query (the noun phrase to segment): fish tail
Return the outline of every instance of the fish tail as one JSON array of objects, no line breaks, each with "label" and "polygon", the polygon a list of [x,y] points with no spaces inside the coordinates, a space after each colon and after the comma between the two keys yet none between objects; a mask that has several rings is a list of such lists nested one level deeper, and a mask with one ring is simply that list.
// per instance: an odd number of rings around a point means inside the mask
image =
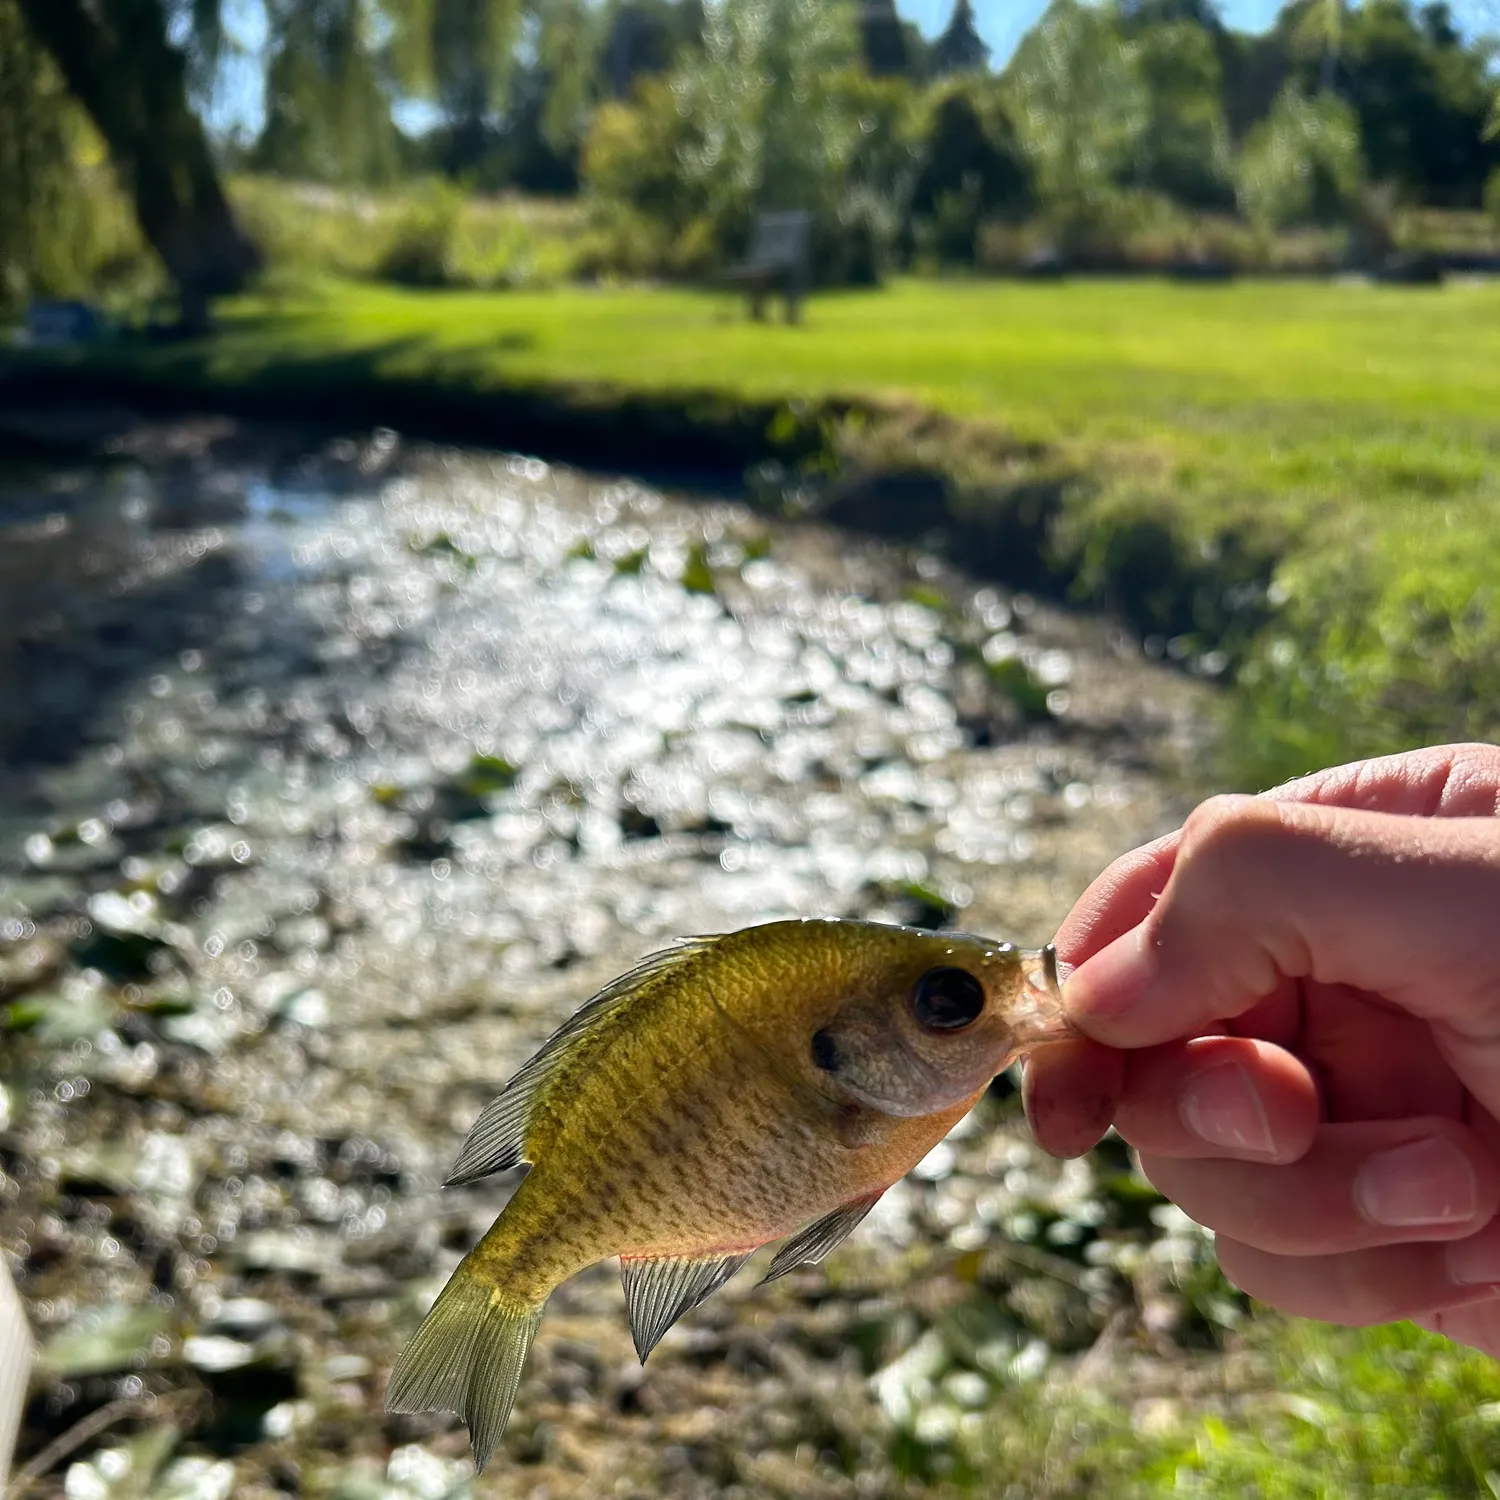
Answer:
[{"label": "fish tail", "polygon": [[545,1299],[533,1302],[505,1292],[471,1255],[459,1265],[395,1364],[387,1387],[386,1408],[390,1412],[455,1411],[467,1422],[477,1469],[481,1471],[507,1425],[526,1357],[543,1314]]}]

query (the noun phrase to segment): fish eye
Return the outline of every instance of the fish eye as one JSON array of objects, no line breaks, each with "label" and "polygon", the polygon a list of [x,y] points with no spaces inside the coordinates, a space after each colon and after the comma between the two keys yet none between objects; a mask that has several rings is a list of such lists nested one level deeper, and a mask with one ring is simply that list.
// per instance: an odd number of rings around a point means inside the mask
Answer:
[{"label": "fish eye", "polygon": [[956,1031],[973,1023],[982,1013],[985,1002],[985,991],[979,980],[966,970],[955,967],[938,967],[928,971],[917,981],[912,998],[912,1012],[919,1025],[928,1030],[938,1032]]},{"label": "fish eye", "polygon": [[813,1035],[811,1042],[811,1052],[814,1065],[822,1071],[831,1073],[837,1071],[840,1062],[837,1046],[833,1036],[827,1030],[820,1030]]}]

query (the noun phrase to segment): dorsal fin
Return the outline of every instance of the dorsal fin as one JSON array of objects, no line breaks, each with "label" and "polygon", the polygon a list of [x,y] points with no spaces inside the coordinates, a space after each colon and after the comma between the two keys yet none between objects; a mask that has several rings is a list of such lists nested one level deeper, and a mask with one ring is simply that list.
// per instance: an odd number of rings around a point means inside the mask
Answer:
[{"label": "dorsal fin", "polygon": [[633,1339],[642,1364],[658,1341],[680,1317],[718,1290],[746,1262],[751,1251],[719,1257],[621,1257],[621,1271]]},{"label": "dorsal fin", "polygon": [[875,1205],[882,1192],[850,1202],[808,1225],[783,1245],[774,1258],[762,1284],[776,1279],[800,1265],[820,1262],[859,1224]]},{"label": "dorsal fin", "polygon": [[583,1004],[512,1078],[500,1094],[484,1110],[471,1128],[444,1186],[463,1184],[514,1166],[525,1159],[525,1143],[538,1093],[574,1044],[616,1008],[630,1000],[645,983],[692,959],[717,940],[713,938],[692,938],[650,955]]}]

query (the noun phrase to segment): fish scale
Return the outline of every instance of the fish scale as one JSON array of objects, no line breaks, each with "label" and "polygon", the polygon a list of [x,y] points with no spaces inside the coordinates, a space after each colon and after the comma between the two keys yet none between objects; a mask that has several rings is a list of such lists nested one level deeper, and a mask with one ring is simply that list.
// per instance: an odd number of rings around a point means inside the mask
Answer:
[{"label": "fish scale", "polygon": [[775,923],[687,943],[652,957],[595,996],[545,1044],[475,1122],[449,1180],[462,1183],[527,1161],[532,1166],[500,1216],[456,1270],[392,1371],[386,1402],[392,1411],[451,1409],[465,1417],[481,1468],[507,1423],[525,1357],[551,1290],[580,1270],[608,1256],[620,1256],[633,1334],[642,1359],[676,1319],[720,1286],[756,1247],[795,1235],[772,1274],[827,1254],[859,1221],[875,1199],[921,1159],[977,1100],[993,1075],[1025,1047],[1066,1035],[1051,951],[1026,952],[981,938],[833,918]]}]

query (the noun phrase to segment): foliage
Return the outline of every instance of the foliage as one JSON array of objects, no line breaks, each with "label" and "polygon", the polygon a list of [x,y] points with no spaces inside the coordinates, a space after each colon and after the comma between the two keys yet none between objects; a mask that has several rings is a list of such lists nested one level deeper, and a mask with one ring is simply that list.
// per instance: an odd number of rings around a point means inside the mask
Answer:
[{"label": "foliage", "polygon": [[1344,545],[1329,544],[1288,557],[1279,568],[1273,585],[1278,606],[1273,625],[1256,642],[1238,675],[1254,714],[1240,710],[1235,727],[1242,756],[1278,779],[1325,760],[1388,753],[1411,745],[1494,737],[1500,700],[1500,591],[1483,555],[1476,555],[1455,511],[1434,494],[1371,535],[1346,520],[1332,530]]},{"label": "foliage", "polygon": [[927,101],[902,78],[876,78],[848,69],[834,80],[838,108],[858,127],[842,186],[827,272],[833,281],[858,284],[877,284],[894,266],[902,253],[901,239],[911,218],[914,195],[930,138]]},{"label": "foliage", "polygon": [[442,287],[457,280],[457,243],[463,212],[464,197],[450,184],[434,181],[421,190],[403,210],[390,241],[375,268],[379,278],[408,286]]},{"label": "foliage", "polygon": [[[434,285],[433,265],[441,268],[441,284],[475,287],[508,287],[552,284],[574,275],[582,248],[583,216],[576,205],[535,200],[498,200],[465,196],[448,185],[430,182],[381,193],[355,193],[308,185],[286,184],[270,177],[233,177],[228,184],[236,208],[262,247],[280,283],[290,276],[336,275],[372,278],[395,273],[405,279]],[[415,241],[426,241],[422,257],[430,274],[411,274]]]},{"label": "foliage", "polygon": [[1203,1498],[1254,1496],[1261,1500],[1318,1500],[1332,1493],[1353,1500],[1491,1499],[1500,1459],[1500,1383],[1493,1360],[1405,1324],[1357,1331],[1263,1316],[1252,1323],[1241,1362],[1245,1389],[1191,1402],[1165,1388],[1143,1396],[1120,1371],[1097,1374],[1089,1381],[1012,1378],[998,1392],[995,1407],[957,1424],[959,1476],[945,1493],[1051,1500],[1081,1500],[1099,1493],[1135,1500],[1166,1494]]},{"label": "foliage", "polygon": [[914,238],[940,261],[973,262],[976,258],[977,233],[984,220],[1015,220],[1033,205],[1031,161],[1021,147],[1004,99],[994,85],[959,79],[932,91],[931,122],[923,142],[921,171],[911,195]]},{"label": "foliage", "polygon": [[1290,87],[1279,96],[1268,119],[1255,127],[1246,143],[1241,159],[1238,190],[1242,210],[1251,221],[1266,228],[1282,228],[1302,224],[1348,221],[1357,208],[1364,179],[1357,118],[1348,105],[1329,92],[1310,98]]},{"label": "foliage", "polygon": [[266,67],[266,122],[251,156],[256,169],[322,182],[367,183],[389,180],[398,169],[396,135],[373,49],[380,18],[372,0],[268,0],[268,21],[273,44]]},{"label": "foliage", "polygon": [[716,223],[745,225],[755,209],[828,209],[853,150],[856,127],[838,108],[833,79],[854,63],[856,48],[853,14],[846,0],[714,0],[705,9],[702,52],[674,80],[678,109],[693,119],[702,136],[680,158],[684,181],[703,194]]},{"label": "foliage", "polygon": [[1202,1423],[1189,1450],[1173,1459],[1177,1492],[1190,1496],[1259,1495],[1265,1500],[1318,1500],[1332,1489],[1353,1499],[1420,1500],[1437,1495],[1491,1500],[1500,1466],[1500,1375],[1493,1360],[1405,1324],[1355,1331],[1302,1323],[1264,1326],[1258,1343],[1275,1362],[1281,1390],[1233,1418]]},{"label": "foliage", "polygon": [[1401,0],[1367,0],[1345,22],[1337,89],[1357,113],[1367,172],[1373,180],[1392,184],[1406,196],[1439,203],[1472,202],[1489,168],[1500,160],[1492,145],[1483,140],[1483,125],[1496,88],[1488,75],[1487,48],[1463,46],[1444,4],[1430,5],[1418,13]]},{"label": "foliage", "polygon": [[1139,144],[1134,176],[1139,184],[1193,208],[1224,208],[1232,205],[1232,154],[1223,104],[1221,64],[1213,37],[1203,26],[1187,21],[1167,21],[1140,29],[1134,43],[1136,64],[1148,98],[1148,116]]},{"label": "foliage", "polygon": [[700,270],[740,248],[759,209],[808,209],[818,217],[822,272],[868,280],[878,277],[901,219],[911,174],[911,96],[901,80],[874,80],[856,73],[854,16],[844,0],[719,0],[705,11],[702,53],[689,52],[669,81],[646,80],[630,104],[609,103],[598,109],[584,151],[584,173],[617,269],[677,272]]},{"label": "foliage", "polygon": [[130,209],[111,176],[98,135],[66,92],[51,59],[32,40],[12,0],[0,0],[0,314],[11,310],[31,296],[140,298],[160,286],[160,269],[144,245]]},{"label": "foliage", "polygon": [[1060,240],[1066,245],[1086,226],[1094,206],[1131,171],[1150,123],[1150,101],[1133,47],[1127,42],[1109,14],[1075,0],[1053,0],[1037,25],[1022,41],[1004,77],[1017,132],[1034,165],[1036,187]]},{"label": "foliage", "polygon": [[[685,173],[680,166],[689,153],[703,149],[700,123],[679,106],[678,92],[664,79],[647,79],[638,85],[632,103],[606,102],[596,112],[584,149],[582,172],[594,205],[604,263],[614,269],[642,275],[668,266],[687,271],[707,269],[707,259],[719,252],[716,229],[710,216],[710,198],[702,178]],[[673,248],[696,227],[691,239],[700,252],[683,261]]]}]

